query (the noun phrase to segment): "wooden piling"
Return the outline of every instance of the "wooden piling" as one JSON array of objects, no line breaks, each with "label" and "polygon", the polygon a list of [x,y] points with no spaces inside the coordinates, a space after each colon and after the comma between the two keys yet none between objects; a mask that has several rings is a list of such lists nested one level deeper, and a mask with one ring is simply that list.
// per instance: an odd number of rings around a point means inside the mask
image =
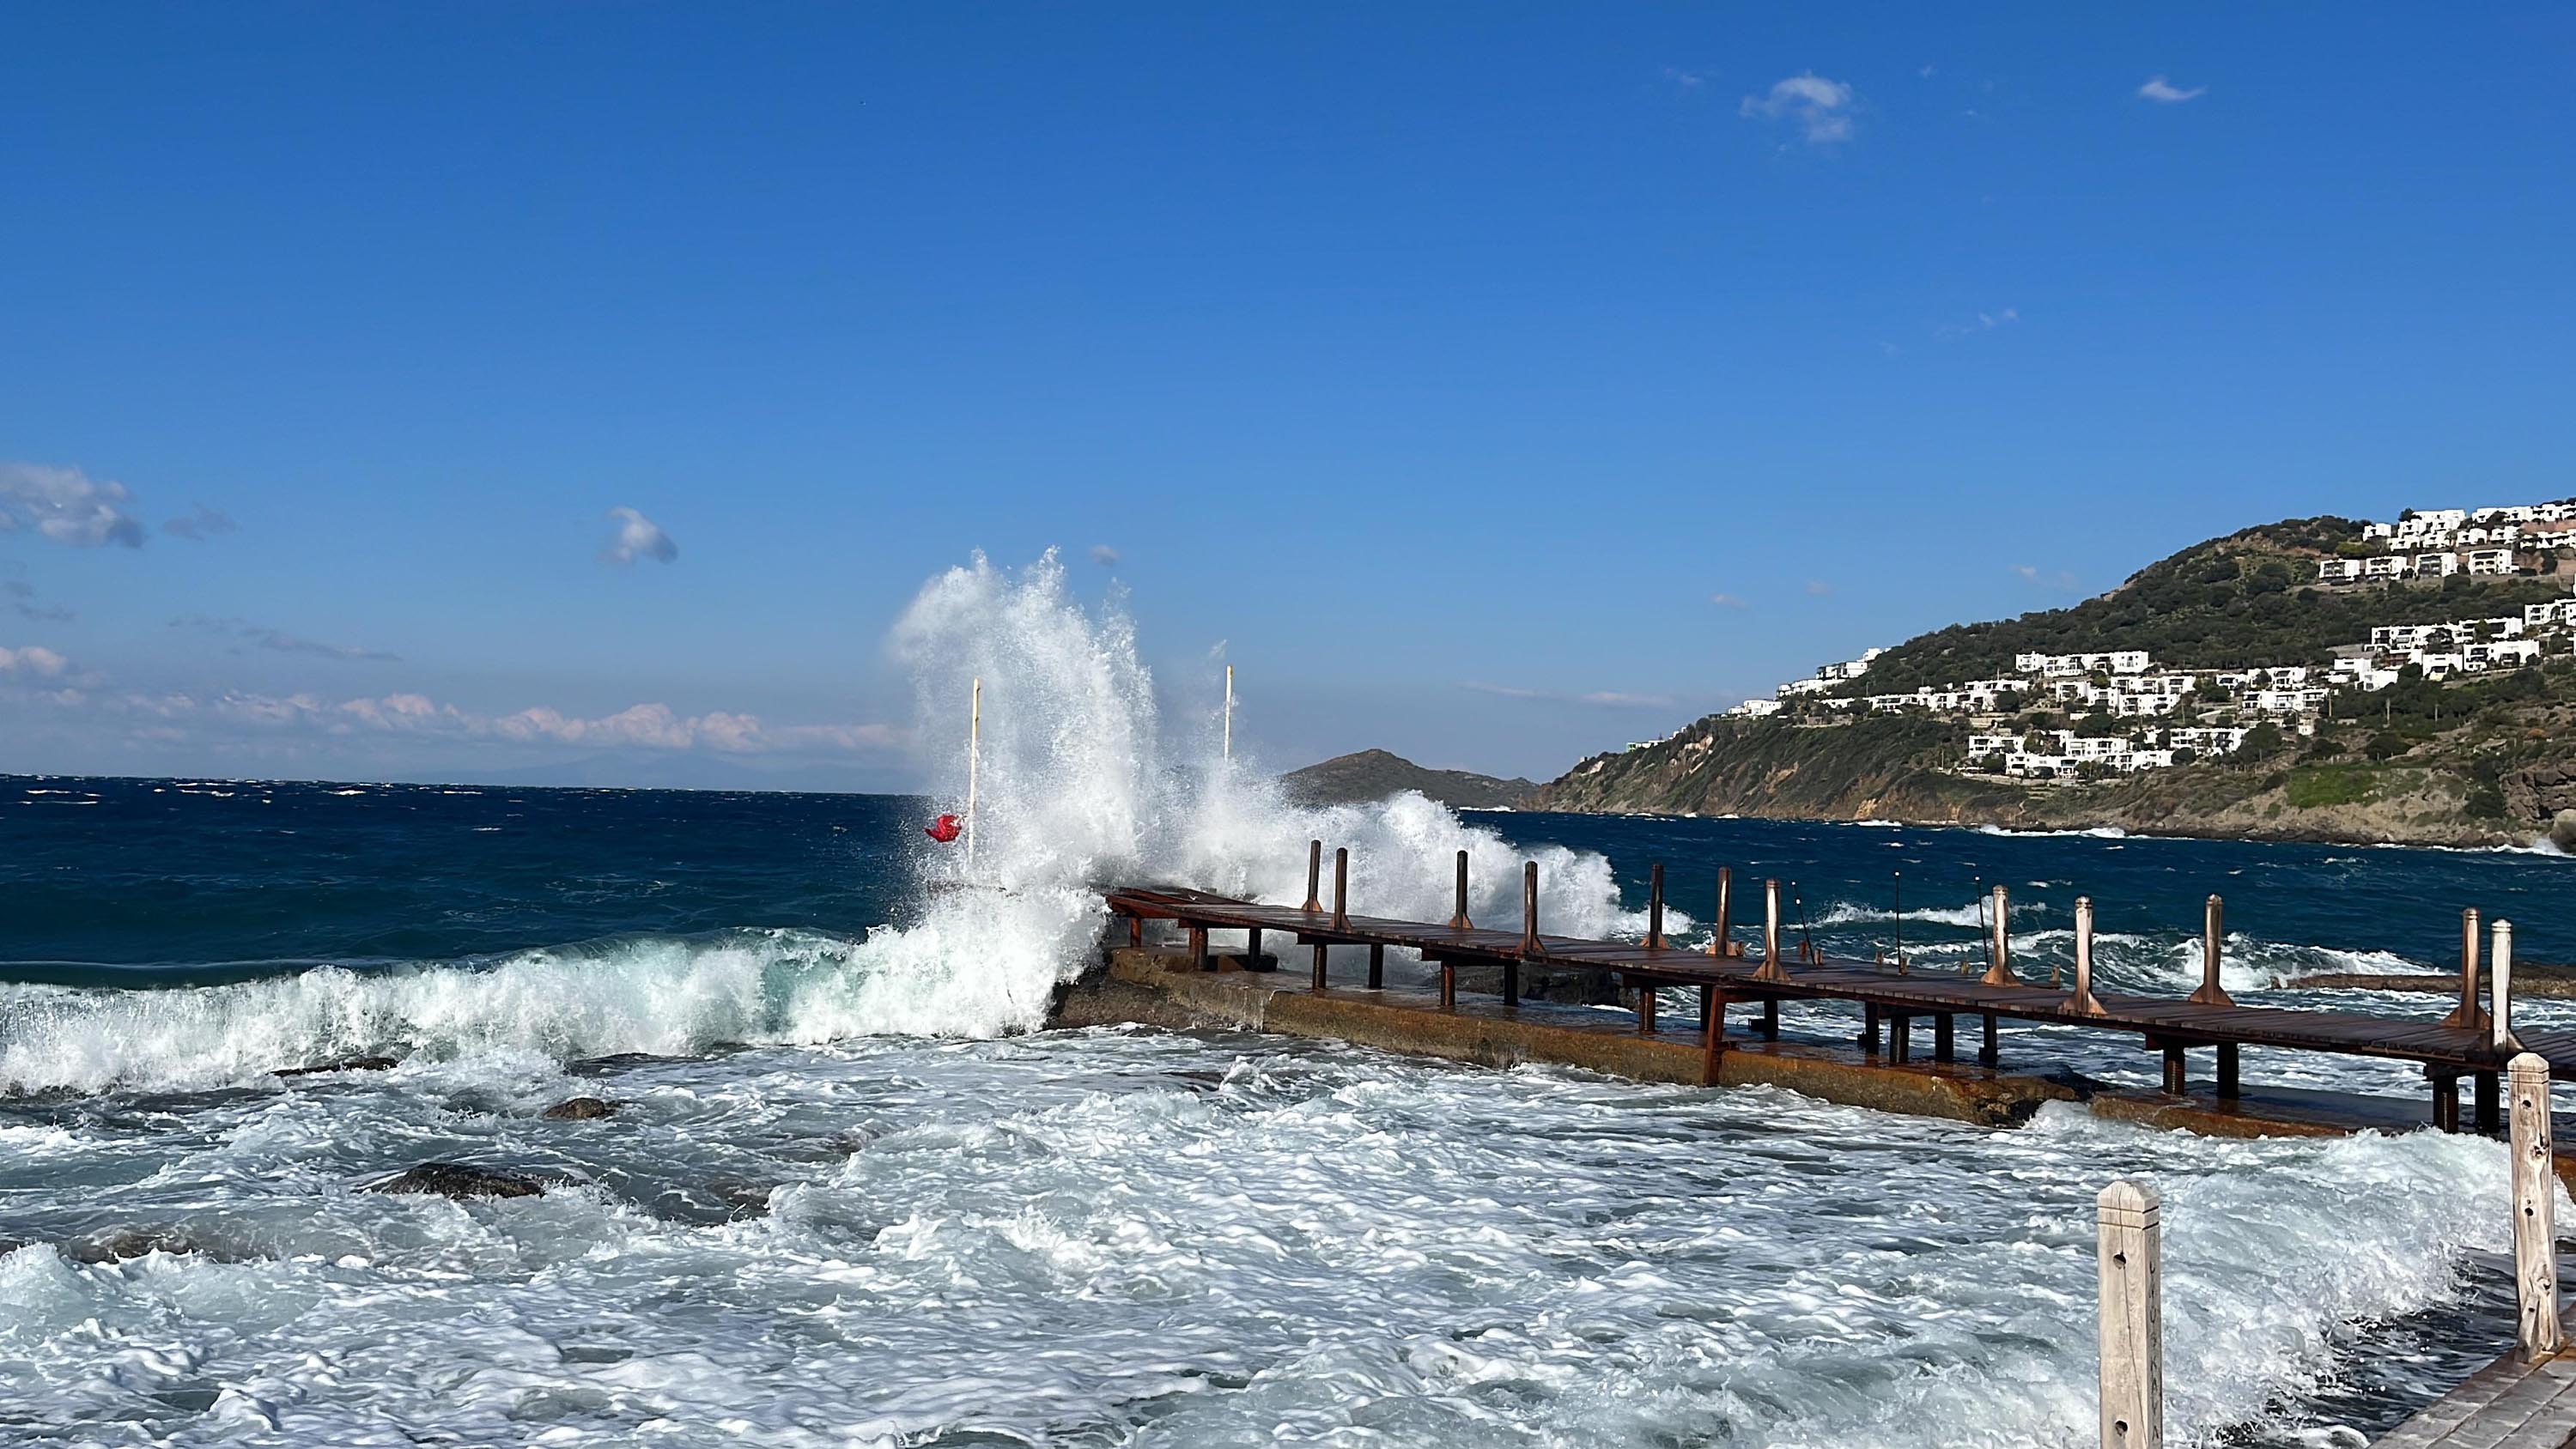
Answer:
[{"label": "wooden piling", "polygon": [[2479,1003],[2479,912],[2473,907],[2463,909],[2459,1002],[2454,1011],[2444,1018],[2443,1025],[2479,1030],[2487,1026],[2487,1015]]},{"label": "wooden piling", "polygon": [[1911,1043],[1910,1016],[1904,1011],[1890,1010],[1885,1013],[1888,1037],[1886,1059],[1893,1064],[1905,1064],[1911,1061]]},{"label": "wooden piling", "polygon": [[1664,912],[1664,864],[1658,860],[1650,868],[1648,914],[1648,927],[1644,945],[1647,950],[1662,950],[1666,944],[1663,930]]},{"label": "wooden piling", "polygon": [[1382,990],[1384,986],[1384,958],[1385,948],[1383,944],[1370,944],[1369,949],[1367,976],[1367,987],[1372,990]]},{"label": "wooden piling", "polygon": [[1348,848],[1337,848],[1335,852],[1334,882],[1335,892],[1331,923],[1336,930],[1347,930],[1350,924],[1347,909],[1348,861]]},{"label": "wooden piling", "polygon": [[1715,1086],[1719,1083],[1720,1061],[1725,1048],[1725,1011],[1732,998],[1729,993],[1703,987],[1702,1029],[1703,1043],[1703,1086]]},{"label": "wooden piling", "polygon": [[2009,901],[2007,888],[1999,883],[1992,891],[1993,918],[1989,968],[1982,979],[1983,984],[1994,986],[2011,986],[2020,984],[2010,965],[2009,952],[2008,906]]},{"label": "wooden piling", "polygon": [[2236,1100],[2241,1095],[2240,1062],[2239,1044],[2227,1042],[2217,1044],[2215,1091],[2218,1098]]},{"label": "wooden piling", "polygon": [[1732,876],[1731,867],[1720,866],[1717,874],[1716,897],[1716,914],[1708,950],[1711,956],[1727,957],[1735,954],[1731,941],[1731,912]]},{"label": "wooden piling", "polygon": [[1636,1011],[1637,1031],[1643,1035],[1651,1035],[1655,1033],[1658,1003],[1658,989],[1650,984],[1638,988]]},{"label": "wooden piling", "polygon": [[1316,992],[1324,992],[1328,986],[1328,948],[1325,942],[1317,941],[1311,946],[1311,989]]},{"label": "wooden piling", "polygon": [[2074,903],[2074,937],[2075,981],[2072,995],[2063,1010],[2068,1014],[2079,1016],[2101,1016],[2109,1013],[2092,993],[2094,908],[2089,896],[2079,896]]},{"label": "wooden piling", "polygon": [[1759,1029],[1766,1039],[1776,1041],[1780,1034],[1780,1000],[1776,997],[1765,997],[1763,1003],[1763,1013]]},{"label": "wooden piling", "polygon": [[2517,1054],[2507,1066],[2512,1098],[2511,1120],[2515,1257],[2520,1350],[2525,1361],[2534,1362],[2556,1355],[2564,1346],[2558,1307],[2554,1205],[2557,1184],[2553,1168],[2549,1063],[2544,1058],[2529,1052]]},{"label": "wooden piling", "polygon": [[1979,1064],[1992,1069],[1999,1065],[1999,1039],[1998,1018],[1993,1012],[1982,1013],[1982,1041],[1978,1056]]},{"label": "wooden piling", "polygon": [[2160,1233],[2160,1196],[2153,1187],[2122,1180],[2105,1187],[2097,1197],[2097,1268],[2099,1287],[2099,1437],[2103,1449],[2161,1449],[2163,1424]]},{"label": "wooden piling", "polygon": [[1955,1050],[1954,1027],[1955,1013],[1943,1012],[1934,1015],[1934,1034],[1933,1057],[1936,1062],[1950,1062],[1954,1060]]},{"label": "wooden piling", "polygon": [[1310,840],[1308,890],[1302,910],[1310,914],[1320,913],[1322,908],[1320,901],[1320,880],[1322,845],[1320,839]]},{"label": "wooden piling", "polygon": [[2459,1132],[2458,1071],[2429,1063],[2425,1068],[2432,1092],[2432,1124],[2436,1130],[2452,1133]]},{"label": "wooden piling", "polygon": [[1439,960],[1440,1000],[1440,1009],[1445,1012],[1454,1012],[1456,1008],[1456,963],[1450,959],[1443,958]]},{"label": "wooden piling", "polygon": [[1246,951],[1243,967],[1246,971],[1261,971],[1262,947],[1260,928],[1248,928],[1246,932]]},{"label": "wooden piling", "polygon": [[1770,877],[1764,882],[1765,905],[1765,922],[1763,940],[1763,962],[1753,975],[1756,980],[1784,982],[1790,979],[1780,957],[1781,903],[1780,881]]},{"label": "wooden piling", "polygon": [[1204,971],[1214,969],[1208,948],[1208,927],[1194,924],[1187,929],[1188,954],[1189,964],[1192,970]]},{"label": "wooden piling", "polygon": [[2233,1001],[2221,985],[2221,957],[2223,926],[2223,902],[2219,895],[2211,894],[2205,904],[2203,952],[2203,982],[2187,999],[2192,1005],[2233,1006]]},{"label": "wooden piling", "polygon": [[2178,1042],[2167,1041],[2162,1043],[2163,1069],[2162,1089],[2166,1094],[2174,1096],[2187,1096],[2187,1063],[2184,1046]]},{"label": "wooden piling", "polygon": [[1464,932],[1473,929],[1469,911],[1469,856],[1467,850],[1462,849],[1456,852],[1456,886],[1455,893],[1456,909],[1448,926],[1453,930]]},{"label": "wooden piling", "polygon": [[2513,928],[2508,920],[2500,919],[2493,924],[2492,974],[2491,991],[2493,1009],[2487,1025],[2492,1049],[2501,1058],[2523,1050],[2511,1027],[2511,991]]}]

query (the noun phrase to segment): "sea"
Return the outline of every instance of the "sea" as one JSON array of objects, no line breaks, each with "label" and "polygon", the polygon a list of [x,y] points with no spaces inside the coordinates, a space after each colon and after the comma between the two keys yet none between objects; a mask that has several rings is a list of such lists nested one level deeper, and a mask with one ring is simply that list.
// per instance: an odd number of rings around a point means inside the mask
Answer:
[{"label": "sea", "polygon": [[[2163,1193],[2168,1436],[2183,1445],[2360,1445],[2455,1384],[2511,1340],[2506,1150],[2472,1135],[2226,1141],[2107,1122],[2067,1105],[1999,1130],[1835,1106],[1774,1089],[1644,1085],[1556,1067],[1478,1068],[1244,1031],[1044,1030],[1052,994],[1098,958],[1103,883],[1170,880],[1294,904],[1310,839],[1352,850],[1352,909],[1445,920],[1455,850],[1470,852],[1479,921],[1517,925],[1520,864],[1538,861],[1549,931],[1637,935],[1651,866],[1667,867],[1675,934],[1704,941],[1715,870],[1785,882],[1796,928],[1836,955],[1902,947],[1927,971],[1976,957],[1985,893],[2002,884],[2021,970],[2065,967],[2073,898],[2095,901],[2105,986],[2181,994],[2196,982],[2203,899],[2226,898],[2225,984],[2243,1000],[2439,1015],[2440,998],[2303,988],[2320,972],[2450,970],[2463,906],[2514,920],[2522,959],[2576,961],[2576,864],[2543,850],[2470,852],[1745,820],[1455,812],[1417,796],[1318,809],[1219,753],[1209,710],[1144,669],[1125,621],[1068,597],[1059,571],[975,566],[934,579],[894,633],[921,684],[928,796],[626,791],[200,779],[0,778],[0,1445],[2075,1446],[2095,1443],[2093,1196],[2121,1176]],[[2152,1084],[2158,1064],[2134,1043],[2008,1025],[2006,1065]],[[2248,1052],[2246,1080],[2419,1097],[2423,1079],[2400,1065]],[[461,1162],[539,1179],[543,1195],[461,1201],[367,1189],[423,1162]],[[964,697],[985,681],[973,853],[922,831],[964,797]],[[1849,1039],[1838,1007],[1790,1006],[1790,1034]],[[590,1121],[542,1115],[574,1096],[615,1104]]]}]

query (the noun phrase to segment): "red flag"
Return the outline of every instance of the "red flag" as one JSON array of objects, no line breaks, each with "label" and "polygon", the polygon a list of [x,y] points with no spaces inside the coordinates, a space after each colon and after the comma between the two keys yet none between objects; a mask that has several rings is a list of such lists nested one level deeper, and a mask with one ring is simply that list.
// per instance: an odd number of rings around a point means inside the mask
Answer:
[{"label": "red flag", "polygon": [[933,824],[925,828],[925,833],[936,842],[944,844],[951,843],[958,839],[962,829],[961,821],[956,814],[942,814]]}]

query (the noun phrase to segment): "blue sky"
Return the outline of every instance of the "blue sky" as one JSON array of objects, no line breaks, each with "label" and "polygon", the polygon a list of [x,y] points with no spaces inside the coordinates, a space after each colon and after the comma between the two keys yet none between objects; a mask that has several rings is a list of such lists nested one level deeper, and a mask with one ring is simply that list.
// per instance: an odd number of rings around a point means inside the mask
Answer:
[{"label": "blue sky", "polygon": [[910,691],[883,655],[883,631],[925,577],[980,548],[1007,563],[1062,546],[1086,594],[1121,584],[1162,677],[1192,688],[1217,640],[1245,673],[1247,738],[1274,765],[1380,744],[1432,763],[1542,776],[1878,642],[2096,593],[2171,548],[2257,520],[2574,493],[2576,11],[2531,7],[1517,7],[241,6],[15,7],[0,33],[0,769],[437,777],[551,769],[612,778],[888,787],[909,781]]}]

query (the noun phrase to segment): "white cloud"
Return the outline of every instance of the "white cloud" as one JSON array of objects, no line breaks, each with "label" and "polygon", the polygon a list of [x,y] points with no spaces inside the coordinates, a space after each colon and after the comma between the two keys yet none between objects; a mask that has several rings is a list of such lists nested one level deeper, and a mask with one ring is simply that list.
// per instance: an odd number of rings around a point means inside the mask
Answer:
[{"label": "white cloud", "polygon": [[610,509],[607,516],[621,525],[616,535],[601,554],[606,561],[630,565],[643,557],[667,564],[675,561],[678,553],[676,544],[664,530],[640,512],[630,507],[619,506]]},{"label": "white cloud", "polygon": [[216,536],[236,531],[237,525],[231,517],[222,511],[199,503],[191,513],[165,520],[161,527],[164,533],[194,541],[203,541]]},{"label": "white cloud", "polygon": [[2186,102],[2207,93],[2208,87],[2204,86],[2185,89],[2174,86],[2166,76],[2159,74],[2152,77],[2139,87],[2137,93],[2140,97],[2166,104]]},{"label": "white cloud", "polygon": [[43,678],[48,679],[60,678],[69,670],[70,662],[64,655],[44,647],[31,645],[17,648],[0,647],[0,677],[23,679]]},{"label": "white cloud", "polygon": [[1833,591],[1833,586],[1825,580],[1810,579],[1805,582],[1804,588],[1807,595],[1821,597],[1830,595]]},{"label": "white cloud", "polygon": [[[309,693],[280,696],[231,690],[207,700],[181,693],[154,695],[131,693],[97,698],[96,708],[154,722],[164,741],[189,738],[185,725],[207,721],[263,732],[292,732],[335,737],[388,734],[457,740],[665,752],[701,751],[733,755],[772,753],[868,753],[894,750],[907,743],[904,730],[881,724],[817,724],[770,727],[748,712],[714,711],[689,717],[660,702],[638,704],[608,715],[587,718],[542,705],[493,716],[409,692],[334,701]],[[58,678],[70,663],[50,650],[0,650],[0,672]],[[94,703],[76,690],[41,696],[46,702],[69,708]]]},{"label": "white cloud", "polygon": [[5,599],[8,607],[20,617],[37,622],[68,622],[76,616],[68,607],[42,603],[34,586],[15,576],[14,568],[10,577],[0,578],[0,599]]},{"label": "white cloud", "polygon": [[1820,145],[1848,141],[1854,132],[1852,112],[1855,98],[1852,86],[1807,73],[1778,80],[1765,95],[1744,97],[1738,110],[1743,117],[1765,120],[1785,120],[1799,127],[1807,143]]},{"label": "white cloud", "polygon": [[2059,570],[2052,574],[2044,572],[2036,566],[2024,564],[2014,566],[2013,572],[2026,581],[2042,587],[2065,592],[2074,592],[2076,585],[2074,577],[2069,571]]},{"label": "white cloud", "polygon": [[1746,600],[1730,593],[1719,592],[1711,595],[1710,602],[1716,606],[1741,609],[1749,606]]},{"label": "white cloud", "polygon": [[144,542],[144,524],[124,506],[132,501],[131,491],[118,482],[89,479],[79,468],[59,468],[27,462],[0,462],[0,533],[30,531],[52,541],[76,547],[95,547],[112,544],[132,548]]},{"label": "white cloud", "polygon": [[1089,551],[1089,556],[1094,563],[1104,567],[1115,567],[1120,563],[1121,557],[1117,550],[1105,544],[1093,546]]},{"label": "white cloud", "polygon": [[399,662],[401,655],[351,646],[336,645],[302,638],[277,629],[254,625],[238,618],[220,619],[199,616],[172,620],[171,628],[189,628],[215,635],[237,638],[261,648],[278,652],[306,654],[336,659],[389,662]]}]

